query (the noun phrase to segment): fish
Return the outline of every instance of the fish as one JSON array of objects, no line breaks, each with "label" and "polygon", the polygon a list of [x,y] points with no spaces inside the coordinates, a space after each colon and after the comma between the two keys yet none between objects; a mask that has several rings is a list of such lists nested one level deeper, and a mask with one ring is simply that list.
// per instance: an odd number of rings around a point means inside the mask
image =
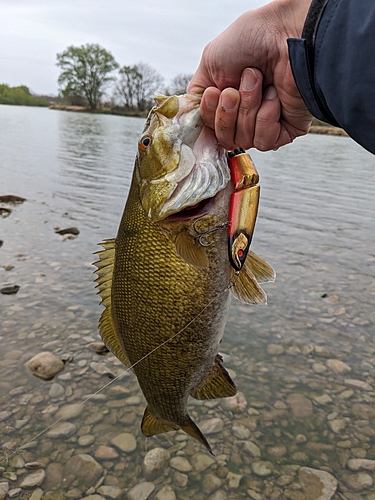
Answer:
[{"label": "fish", "polygon": [[230,397],[237,393],[237,388],[223,365],[223,358],[218,352],[224,332],[232,295],[247,303],[265,304],[266,294],[258,283],[275,280],[275,272],[267,262],[250,250],[240,272],[234,270],[228,259],[228,214],[230,197],[234,190],[226,152],[218,143],[213,130],[205,125],[200,114],[200,96],[184,94],[177,96],[156,96],[139,141],[130,189],[116,237],[100,242],[102,249],[97,252],[97,286],[104,308],[99,323],[99,331],[106,346],[123,364],[133,369],[147,403],[141,424],[142,433],[147,437],[181,429],[201,443],[212,454],[212,450],[206,438],[188,413],[189,396],[199,400]]}]

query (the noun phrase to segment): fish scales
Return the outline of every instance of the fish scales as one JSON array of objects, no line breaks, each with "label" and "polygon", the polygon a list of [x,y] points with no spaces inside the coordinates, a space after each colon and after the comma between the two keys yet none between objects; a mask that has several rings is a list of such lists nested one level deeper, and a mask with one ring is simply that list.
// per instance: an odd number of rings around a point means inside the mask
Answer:
[{"label": "fish scales", "polygon": [[[229,290],[225,291],[229,283],[229,272],[223,272],[227,249],[226,231],[218,231],[215,235],[215,244],[208,247],[210,255],[210,268],[206,270],[189,265],[176,254],[173,242],[165,237],[160,228],[149,220],[140,204],[138,186],[133,182],[117,237],[113,292],[114,315],[119,332],[126,330],[126,336],[122,337],[129,360],[133,364],[176,334],[177,336],[134,367],[143,392],[153,413],[160,418],[167,418],[173,422],[180,423],[185,419],[187,400],[190,393],[205,377],[213,367],[219,343],[223,333],[230,300]],[[218,294],[220,298],[216,299],[196,318],[197,314]],[[212,221],[215,226],[219,221],[216,215]],[[151,373],[152,377],[145,377],[143,373]],[[221,222],[227,218],[224,213]]]}]

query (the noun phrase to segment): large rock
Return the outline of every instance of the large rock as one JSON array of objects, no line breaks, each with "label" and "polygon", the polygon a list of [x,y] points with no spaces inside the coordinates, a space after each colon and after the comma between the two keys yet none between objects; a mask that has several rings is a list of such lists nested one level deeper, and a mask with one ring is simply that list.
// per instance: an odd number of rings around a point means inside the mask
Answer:
[{"label": "large rock", "polygon": [[50,380],[58,373],[64,368],[64,362],[56,356],[51,352],[45,351],[36,355],[27,362],[27,368],[36,376],[45,380]]},{"label": "large rock", "polygon": [[158,447],[149,451],[146,455],[143,462],[143,471],[146,478],[149,479],[154,478],[161,474],[170,458],[170,453],[166,450],[162,448]]},{"label": "large rock", "polygon": [[80,454],[72,457],[68,462],[65,467],[65,475],[69,484],[72,480],[77,479],[80,484],[83,488],[88,488],[95,484],[100,477],[103,471],[102,466],[91,456],[87,454]]},{"label": "large rock", "polygon": [[307,500],[330,500],[336,492],[337,486],[337,480],[332,475],[325,471],[304,467],[299,468],[299,481],[303,489],[306,499]]}]

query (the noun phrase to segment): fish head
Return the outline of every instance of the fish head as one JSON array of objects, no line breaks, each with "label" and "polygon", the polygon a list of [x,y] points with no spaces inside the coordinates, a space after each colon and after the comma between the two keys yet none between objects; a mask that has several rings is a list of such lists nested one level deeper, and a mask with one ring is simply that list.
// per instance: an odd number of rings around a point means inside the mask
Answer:
[{"label": "fish head", "polygon": [[140,187],[140,201],[148,217],[155,222],[161,221],[172,215],[199,205],[203,201],[214,197],[219,192],[225,188],[230,178],[230,172],[227,162],[226,151],[218,144],[213,130],[205,126],[200,114],[200,96],[186,94],[177,96],[155,96],[156,105],[150,112],[138,144],[138,150],[136,166],[136,174]]}]

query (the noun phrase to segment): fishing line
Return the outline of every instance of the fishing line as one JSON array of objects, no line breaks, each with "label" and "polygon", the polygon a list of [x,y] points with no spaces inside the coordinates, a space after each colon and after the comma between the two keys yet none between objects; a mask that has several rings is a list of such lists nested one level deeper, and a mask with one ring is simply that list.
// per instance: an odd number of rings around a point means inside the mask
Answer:
[{"label": "fishing line", "polygon": [[52,428],[56,424],[65,419],[74,411],[82,406],[109,386],[131,370],[134,367],[179,335],[191,325],[209,306],[225,293],[233,287],[238,276],[238,272],[236,272],[230,280],[229,283],[222,292],[221,292],[204,306],[200,312],[179,331],[149,352],[109,382],[93,394],[92,394],[83,401],[74,406],[74,407],[42,431],[34,436],[15,451],[0,461],[0,463],[4,463],[13,457],[29,444]]}]

